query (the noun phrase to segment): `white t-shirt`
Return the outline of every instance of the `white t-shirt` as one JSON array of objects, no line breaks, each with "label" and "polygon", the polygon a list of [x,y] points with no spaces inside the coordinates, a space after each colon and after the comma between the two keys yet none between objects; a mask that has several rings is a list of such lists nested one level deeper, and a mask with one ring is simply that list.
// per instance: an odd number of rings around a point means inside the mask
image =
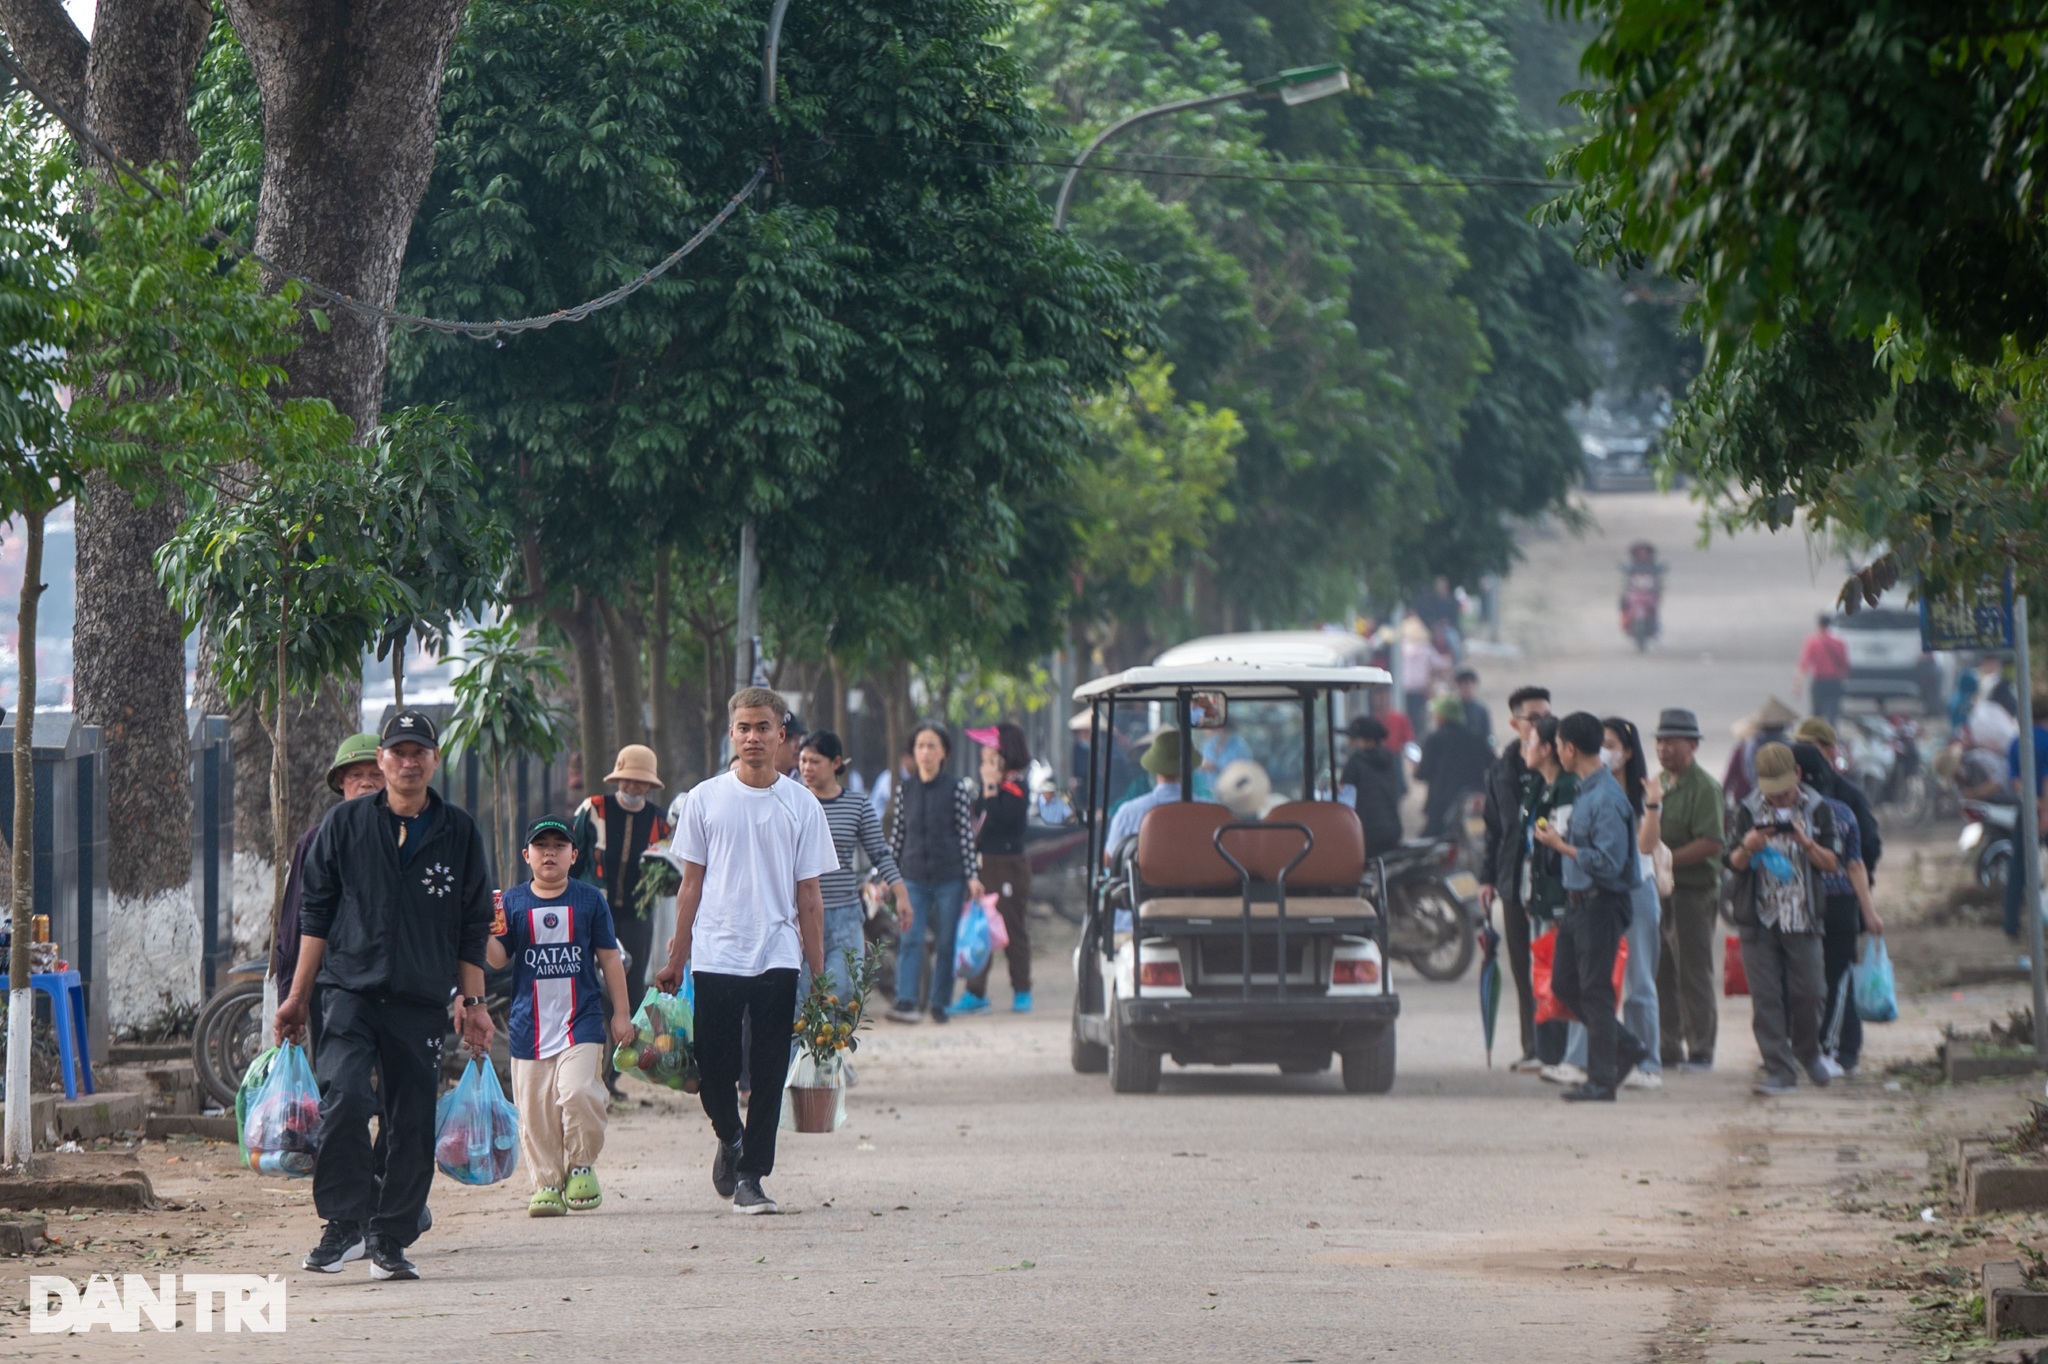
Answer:
[{"label": "white t-shirt", "polygon": [[692,933],[691,962],[693,971],[749,976],[780,968],[797,969],[803,964],[795,901],[796,884],[840,867],[823,805],[803,785],[782,775],[768,788],[749,787],[732,771],[693,787],[671,846],[680,859],[705,867],[703,892]]}]

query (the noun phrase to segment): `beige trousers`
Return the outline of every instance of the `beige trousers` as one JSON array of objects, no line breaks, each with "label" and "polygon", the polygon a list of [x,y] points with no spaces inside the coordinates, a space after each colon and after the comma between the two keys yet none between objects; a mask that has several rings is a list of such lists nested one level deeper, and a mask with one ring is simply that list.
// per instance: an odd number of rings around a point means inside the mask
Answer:
[{"label": "beige trousers", "polygon": [[511,1059],[513,1098],[519,1112],[521,1152],[533,1189],[563,1187],[568,1169],[593,1165],[602,1148],[607,1114],[607,1091],[602,1079],[603,1045],[583,1042],[542,1060]]}]

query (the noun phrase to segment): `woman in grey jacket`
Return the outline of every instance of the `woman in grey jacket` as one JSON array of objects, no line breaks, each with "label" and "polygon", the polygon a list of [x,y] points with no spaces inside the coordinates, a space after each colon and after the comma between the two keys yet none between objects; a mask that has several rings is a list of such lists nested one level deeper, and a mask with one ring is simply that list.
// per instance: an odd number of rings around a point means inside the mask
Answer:
[{"label": "woman in grey jacket", "polygon": [[981,896],[973,822],[974,789],[967,781],[948,777],[943,769],[950,752],[950,736],[942,726],[926,720],[913,731],[910,752],[914,767],[897,791],[889,838],[912,905],[912,924],[899,945],[895,1004],[887,1016],[898,1022],[920,1022],[919,995],[926,944],[930,942],[936,954],[928,1002],[933,1022],[946,1022],[953,992],[955,938],[962,906],[970,896]]}]

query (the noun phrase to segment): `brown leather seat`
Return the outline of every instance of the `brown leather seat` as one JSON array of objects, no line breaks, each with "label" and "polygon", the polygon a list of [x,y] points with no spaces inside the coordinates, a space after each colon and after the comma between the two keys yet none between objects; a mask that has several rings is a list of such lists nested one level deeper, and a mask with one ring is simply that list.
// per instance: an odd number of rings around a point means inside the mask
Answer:
[{"label": "brown leather seat", "polygon": [[1241,878],[1216,851],[1212,840],[1216,829],[1237,819],[1225,805],[1208,802],[1170,802],[1146,812],[1140,824],[1135,862],[1138,881],[1148,891],[1172,894],[1229,893],[1241,888]]},{"label": "brown leather seat", "polygon": [[[1298,801],[1281,804],[1266,815],[1266,823],[1294,823],[1306,826],[1313,836],[1313,846],[1306,857],[1286,876],[1290,889],[1325,889],[1355,896],[1365,876],[1366,856],[1362,825],[1352,808],[1336,801]],[[1301,838],[1295,830],[1276,829],[1269,841],[1260,841],[1258,862],[1247,860],[1244,853],[1232,850],[1260,880],[1272,880],[1301,849]]]}]

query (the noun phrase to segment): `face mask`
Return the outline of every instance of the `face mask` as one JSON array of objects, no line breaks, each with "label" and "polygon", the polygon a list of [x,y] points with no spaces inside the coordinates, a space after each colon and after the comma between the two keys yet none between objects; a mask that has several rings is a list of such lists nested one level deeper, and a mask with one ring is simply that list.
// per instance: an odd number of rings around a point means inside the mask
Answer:
[{"label": "face mask", "polygon": [[1622,750],[1602,748],[1600,752],[1603,765],[1612,772],[1619,774],[1624,768],[1626,764],[1626,754]]},{"label": "face mask", "polygon": [[636,812],[644,807],[646,803],[646,797],[638,795],[630,796],[622,793],[615,793],[615,798],[620,807],[630,812]]}]

